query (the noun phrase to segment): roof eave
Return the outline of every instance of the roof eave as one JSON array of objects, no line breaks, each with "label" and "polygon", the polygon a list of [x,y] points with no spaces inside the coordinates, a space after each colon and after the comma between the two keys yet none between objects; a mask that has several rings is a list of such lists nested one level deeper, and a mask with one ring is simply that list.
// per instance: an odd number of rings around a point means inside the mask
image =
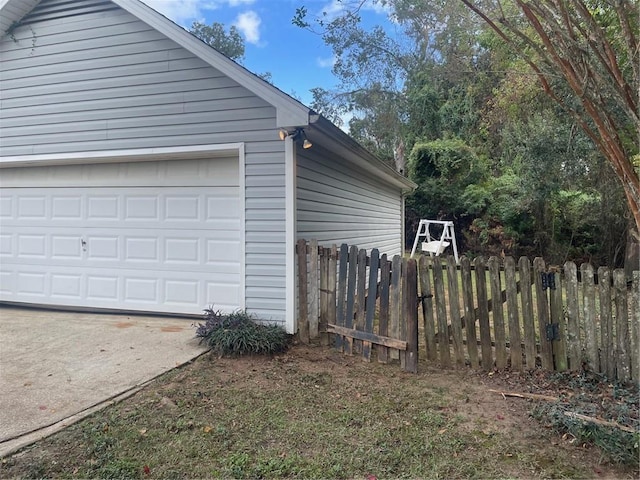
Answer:
[{"label": "roof eave", "polygon": [[363,147],[352,138],[324,117],[318,115],[318,119],[312,124],[308,130],[308,135],[311,139],[317,138],[322,146],[338,153],[346,158],[352,163],[362,168],[366,171],[380,178],[384,179],[391,184],[399,188],[404,192],[410,192],[417,188],[416,184],[388,165]]}]

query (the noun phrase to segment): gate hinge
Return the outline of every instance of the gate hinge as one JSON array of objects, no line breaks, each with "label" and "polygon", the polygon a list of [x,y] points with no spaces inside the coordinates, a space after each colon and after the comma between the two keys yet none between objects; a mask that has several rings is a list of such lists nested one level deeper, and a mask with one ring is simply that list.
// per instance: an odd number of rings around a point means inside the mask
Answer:
[{"label": "gate hinge", "polygon": [[556,341],[560,340],[560,333],[559,324],[557,323],[551,323],[546,325],[546,339],[549,341]]},{"label": "gate hinge", "polygon": [[556,289],[555,272],[541,272],[542,287],[544,291],[548,288],[552,290]]}]

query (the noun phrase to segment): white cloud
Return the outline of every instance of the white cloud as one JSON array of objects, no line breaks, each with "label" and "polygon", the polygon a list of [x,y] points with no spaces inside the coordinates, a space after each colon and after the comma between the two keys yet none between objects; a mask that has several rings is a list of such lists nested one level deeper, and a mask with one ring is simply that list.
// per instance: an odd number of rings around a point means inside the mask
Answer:
[{"label": "white cloud", "polygon": [[141,0],[145,3],[157,11],[161,13],[175,22],[181,24],[198,19],[202,19],[204,16],[203,11],[208,10],[215,10],[224,7],[236,7],[253,4],[256,0]]},{"label": "white cloud", "polygon": [[380,0],[366,0],[363,2],[360,0],[332,0],[320,9],[320,15],[324,20],[331,21],[349,10],[360,9],[364,11],[370,11],[376,14],[387,16],[387,17],[392,14],[392,9],[389,4]]},{"label": "white cloud", "polygon": [[254,1],[256,0],[228,0],[228,3],[230,7],[235,7],[245,5],[250,5],[256,2]]},{"label": "white cloud", "polygon": [[260,43],[260,32],[259,28],[261,23],[261,19],[255,11],[250,10],[238,15],[233,25],[244,35],[246,42],[257,45]]},{"label": "white cloud", "polygon": [[339,0],[333,0],[327,4],[321,9],[320,14],[324,18],[329,21],[334,19],[347,10],[347,7],[343,1]]},{"label": "white cloud", "polygon": [[203,7],[203,2],[200,0],[143,0],[146,4],[175,22],[180,24],[186,21],[201,17],[201,11]]},{"label": "white cloud", "polygon": [[336,56],[331,56],[333,57],[328,57],[324,58],[318,57],[316,60],[317,65],[322,68],[332,68],[335,64],[337,59]]}]

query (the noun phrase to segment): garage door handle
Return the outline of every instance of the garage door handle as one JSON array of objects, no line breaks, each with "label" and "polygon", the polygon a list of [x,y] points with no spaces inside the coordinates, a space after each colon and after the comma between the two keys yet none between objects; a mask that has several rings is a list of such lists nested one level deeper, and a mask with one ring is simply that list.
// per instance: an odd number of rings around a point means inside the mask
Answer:
[{"label": "garage door handle", "polygon": [[83,252],[84,251],[86,251],[86,245],[87,245],[86,241],[82,238],[80,240]]}]

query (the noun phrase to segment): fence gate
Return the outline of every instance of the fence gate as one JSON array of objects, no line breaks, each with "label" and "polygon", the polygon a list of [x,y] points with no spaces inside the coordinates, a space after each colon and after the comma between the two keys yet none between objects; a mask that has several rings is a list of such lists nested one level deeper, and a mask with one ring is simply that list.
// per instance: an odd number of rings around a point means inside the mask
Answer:
[{"label": "fence gate", "polygon": [[297,244],[298,274],[298,320],[300,341],[304,343],[318,337],[324,346],[332,343],[334,347],[348,355],[359,354],[368,362],[374,355],[381,364],[398,359],[403,370],[416,373],[418,362],[417,265],[415,260],[406,260],[398,256],[388,259],[386,254],[380,255],[378,249],[372,249],[369,254],[363,249],[344,244],[338,249],[335,245],[329,248],[319,247],[316,241],[299,240]]}]

